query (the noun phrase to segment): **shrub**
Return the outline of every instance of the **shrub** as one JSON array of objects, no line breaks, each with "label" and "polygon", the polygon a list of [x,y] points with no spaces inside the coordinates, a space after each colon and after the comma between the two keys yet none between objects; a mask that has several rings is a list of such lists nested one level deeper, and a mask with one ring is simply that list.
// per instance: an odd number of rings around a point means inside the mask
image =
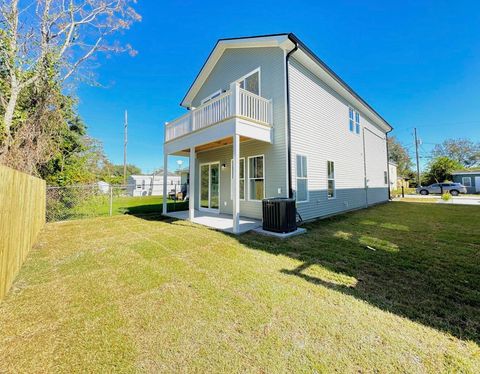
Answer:
[{"label": "shrub", "polygon": [[443,193],[441,197],[443,201],[447,201],[446,202],[451,200],[452,198],[451,194],[448,192],[444,192],[446,193]]}]

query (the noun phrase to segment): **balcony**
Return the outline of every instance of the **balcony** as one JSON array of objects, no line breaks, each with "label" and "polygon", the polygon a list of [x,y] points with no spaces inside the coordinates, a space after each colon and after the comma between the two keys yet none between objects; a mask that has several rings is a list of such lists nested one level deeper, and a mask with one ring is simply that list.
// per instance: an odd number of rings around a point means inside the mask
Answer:
[{"label": "balcony", "polygon": [[272,101],[250,92],[239,87],[238,83],[232,83],[230,90],[227,91],[197,108],[191,110],[181,117],[165,125],[165,143],[172,142],[180,138],[184,138],[194,133],[199,133],[203,130],[221,124],[231,122],[230,120],[238,120],[243,123],[264,127],[269,130],[272,126]]}]

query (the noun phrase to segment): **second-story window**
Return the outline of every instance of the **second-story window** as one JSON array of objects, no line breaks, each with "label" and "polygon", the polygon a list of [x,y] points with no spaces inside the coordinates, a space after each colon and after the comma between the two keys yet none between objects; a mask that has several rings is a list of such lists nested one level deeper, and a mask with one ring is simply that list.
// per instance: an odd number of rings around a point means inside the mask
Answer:
[{"label": "second-story window", "polygon": [[257,95],[260,95],[260,69],[256,69],[256,70],[239,79],[238,81],[240,85],[240,87],[248,91]]},{"label": "second-story window", "polygon": [[360,117],[359,112],[355,111],[353,108],[349,108],[349,128],[350,132],[358,134],[360,134]]},{"label": "second-story window", "polygon": [[217,90],[217,91],[213,93],[200,101],[202,105],[221,95],[222,91],[221,90]]}]

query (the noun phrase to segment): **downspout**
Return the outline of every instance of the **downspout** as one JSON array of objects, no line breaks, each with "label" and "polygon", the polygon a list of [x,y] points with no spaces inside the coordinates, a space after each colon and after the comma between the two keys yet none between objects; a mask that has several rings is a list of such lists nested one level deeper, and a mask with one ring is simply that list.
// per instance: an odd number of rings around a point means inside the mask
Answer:
[{"label": "downspout", "polygon": [[390,161],[389,155],[388,136],[388,134],[393,130],[390,130],[386,132],[386,143],[387,161],[387,179],[388,195],[388,199],[391,200],[390,179],[389,166],[390,165],[389,161]]},{"label": "downspout", "polygon": [[364,174],[364,180],[365,200],[365,207],[368,208],[368,191],[367,172],[366,154],[365,135],[365,127],[363,127],[362,132],[363,154]]},{"label": "downspout", "polygon": [[288,197],[293,199],[292,178],[292,171],[291,148],[291,120],[290,97],[289,74],[289,59],[292,54],[298,50],[298,42],[291,37],[291,34],[289,34],[289,39],[296,45],[286,56],[286,86],[287,124],[287,155],[288,177]]}]

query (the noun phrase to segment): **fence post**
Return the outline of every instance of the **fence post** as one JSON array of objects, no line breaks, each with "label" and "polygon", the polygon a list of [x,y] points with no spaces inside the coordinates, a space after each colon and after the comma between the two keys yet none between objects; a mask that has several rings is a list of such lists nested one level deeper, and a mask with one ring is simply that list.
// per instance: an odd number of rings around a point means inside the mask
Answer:
[{"label": "fence post", "polygon": [[402,192],[402,198],[406,197],[405,196],[404,191],[404,187],[402,184],[401,188]]},{"label": "fence post", "polygon": [[113,187],[114,186],[110,185],[110,194],[109,211],[109,215],[112,216],[113,204]]},{"label": "fence post", "polygon": [[174,212],[176,212],[176,199],[177,195],[176,190],[177,192],[177,186],[175,182],[174,189],[175,192],[174,197]]}]

